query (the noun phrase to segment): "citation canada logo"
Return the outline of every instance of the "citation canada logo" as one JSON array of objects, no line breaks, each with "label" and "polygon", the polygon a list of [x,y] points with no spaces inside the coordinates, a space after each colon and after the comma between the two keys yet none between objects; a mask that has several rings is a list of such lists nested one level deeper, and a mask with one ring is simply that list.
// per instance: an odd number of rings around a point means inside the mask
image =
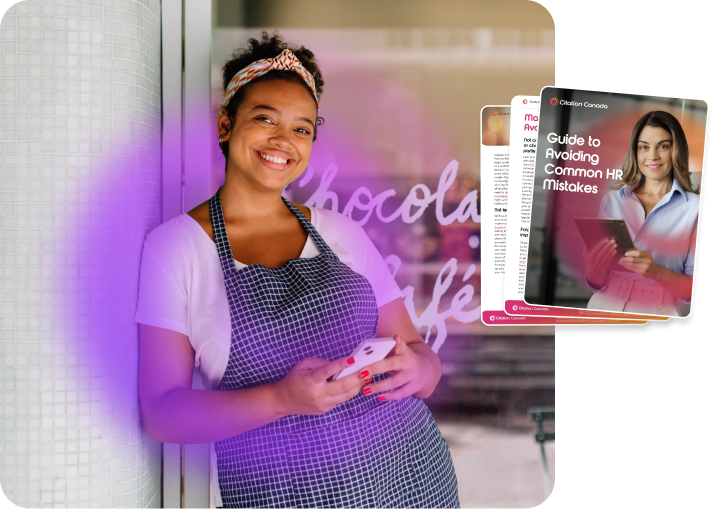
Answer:
[{"label": "citation canada logo", "polygon": [[558,104],[558,98],[553,98],[550,100],[550,104],[553,106],[559,105]]}]

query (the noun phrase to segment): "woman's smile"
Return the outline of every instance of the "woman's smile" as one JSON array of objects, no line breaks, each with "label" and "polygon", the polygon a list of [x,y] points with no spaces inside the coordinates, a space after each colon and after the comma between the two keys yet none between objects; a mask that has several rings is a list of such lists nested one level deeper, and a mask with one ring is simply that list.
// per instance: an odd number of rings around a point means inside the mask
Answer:
[{"label": "woman's smile", "polygon": [[283,153],[276,153],[276,151],[263,151],[255,150],[256,153],[266,167],[276,170],[281,171],[288,169],[293,160]]}]

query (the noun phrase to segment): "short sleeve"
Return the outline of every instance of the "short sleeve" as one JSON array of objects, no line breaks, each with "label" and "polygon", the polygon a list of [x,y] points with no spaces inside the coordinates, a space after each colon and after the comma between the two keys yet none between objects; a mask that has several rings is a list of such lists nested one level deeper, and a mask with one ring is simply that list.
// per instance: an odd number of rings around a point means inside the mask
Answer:
[{"label": "short sleeve", "polygon": [[696,240],[698,221],[696,220],[691,233],[689,241],[689,245],[688,250],[684,264],[684,274],[692,278],[694,273],[694,266],[695,254]]},{"label": "short sleeve", "polygon": [[135,316],[135,322],[172,330],[188,336],[187,315],[188,296],[179,283],[164,267],[155,253],[148,236],[144,244],[141,261],[139,291],[137,309]]},{"label": "short sleeve", "polygon": [[[690,236],[688,250],[684,264],[684,274],[693,279],[694,270],[695,248],[696,244],[697,226],[698,222],[696,221],[694,225]],[[690,304],[691,300],[678,299],[679,301],[685,304]]]},{"label": "short sleeve", "polygon": [[402,296],[401,290],[395,281],[393,276],[382,256],[360,225],[356,225],[360,233],[360,241],[364,258],[365,273],[363,274],[368,280],[373,288],[376,298],[377,306],[380,307]]}]

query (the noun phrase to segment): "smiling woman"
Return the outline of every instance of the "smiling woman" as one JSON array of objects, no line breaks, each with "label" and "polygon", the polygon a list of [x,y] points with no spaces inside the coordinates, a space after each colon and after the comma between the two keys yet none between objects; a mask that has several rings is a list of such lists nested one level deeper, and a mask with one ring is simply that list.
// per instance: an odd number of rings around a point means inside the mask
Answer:
[{"label": "smiling woman", "polygon": [[[401,293],[379,253],[358,224],[336,212],[290,203],[280,193],[306,169],[320,119],[318,112],[322,81],[312,53],[304,48],[291,50],[276,36],[269,38],[266,33],[224,66],[225,99],[218,116],[219,141],[226,158],[226,181],[213,198],[152,231],[145,241],[136,321],[140,323],[139,389],[143,424],[148,435],[158,441],[177,443],[216,442],[212,454],[213,479],[218,506],[229,507],[455,507],[460,504],[450,452],[422,398],[431,395],[442,373],[439,359],[418,334],[401,299]],[[329,378],[355,362],[351,353],[362,340],[393,336],[397,344],[389,356],[337,381]],[[191,389],[193,366],[198,367],[210,392]]]},{"label": "smiling woman", "polygon": [[228,145],[227,172],[233,171],[240,186],[252,186],[265,190],[278,188],[282,189],[299,176],[306,168],[310,158],[317,114],[316,102],[300,84],[280,80],[271,80],[248,90],[236,112],[232,123],[227,111],[222,109],[219,119],[219,130]]},{"label": "smiling woman", "polygon": [[617,261],[624,270],[614,271],[607,270],[617,252],[616,240],[604,239],[590,251],[583,247],[587,284],[594,294],[589,301],[588,308],[593,309],[677,316],[687,315],[691,298],[699,201],[699,189],[695,189],[690,180],[688,143],[681,125],[672,114],[662,111],[651,111],[639,119],[633,129],[628,151],[623,166],[623,175],[617,189],[604,196],[600,210],[600,217],[624,220],[635,247]]}]

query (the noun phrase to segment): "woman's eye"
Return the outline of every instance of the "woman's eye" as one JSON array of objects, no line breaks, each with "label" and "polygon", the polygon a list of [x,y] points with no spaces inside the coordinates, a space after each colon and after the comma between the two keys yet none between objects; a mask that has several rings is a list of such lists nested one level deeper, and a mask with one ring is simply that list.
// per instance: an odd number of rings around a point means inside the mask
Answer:
[{"label": "woman's eye", "polygon": [[304,128],[298,128],[297,131],[302,134],[306,134],[309,135],[311,134],[309,130]]},{"label": "woman's eye", "polygon": [[256,120],[267,123],[272,123],[271,119],[267,118],[269,117],[260,116],[255,118],[257,119]]}]

